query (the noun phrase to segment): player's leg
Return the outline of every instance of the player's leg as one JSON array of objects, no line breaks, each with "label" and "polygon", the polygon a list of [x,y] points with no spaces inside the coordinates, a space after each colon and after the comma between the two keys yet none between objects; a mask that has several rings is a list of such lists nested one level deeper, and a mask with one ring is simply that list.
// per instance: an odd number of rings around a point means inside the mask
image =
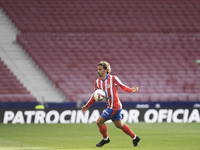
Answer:
[{"label": "player's leg", "polygon": [[107,132],[107,126],[105,124],[106,119],[105,119],[101,116],[100,116],[97,121],[96,123],[99,128],[99,130],[102,135],[104,139],[108,137]]},{"label": "player's leg", "polygon": [[117,128],[121,129],[123,132],[130,136],[133,140],[133,141],[134,146],[138,146],[137,145],[140,140],[140,138],[139,137],[134,134],[136,133],[133,133],[133,132],[128,125],[122,123],[121,119],[119,120],[117,120],[113,121],[113,122]]},{"label": "player's leg", "polygon": [[117,128],[121,129],[121,130],[132,138],[132,139],[135,138],[135,135],[128,125],[122,123],[121,119],[119,120],[117,120],[113,121],[113,122]]},{"label": "player's leg", "polygon": [[[108,137],[107,130],[107,126],[105,125],[105,121],[108,120],[109,116],[107,115],[109,114],[106,113],[105,112],[98,118],[96,123],[99,128],[100,133],[102,134],[103,138],[100,142],[96,144],[97,147],[101,147],[105,144],[110,142],[110,139]],[[108,112],[110,111],[106,111]],[[106,116],[105,114],[106,114],[107,114]]]}]

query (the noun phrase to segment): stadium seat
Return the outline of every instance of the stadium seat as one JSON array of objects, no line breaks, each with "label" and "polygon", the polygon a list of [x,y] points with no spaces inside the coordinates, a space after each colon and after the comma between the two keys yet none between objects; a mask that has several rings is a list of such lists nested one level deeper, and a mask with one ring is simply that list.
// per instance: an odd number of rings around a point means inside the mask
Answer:
[{"label": "stadium seat", "polygon": [[13,74],[7,67],[0,58],[0,102],[8,102],[25,101],[23,102],[32,101],[36,101],[36,97],[35,99],[30,93],[18,80]]}]

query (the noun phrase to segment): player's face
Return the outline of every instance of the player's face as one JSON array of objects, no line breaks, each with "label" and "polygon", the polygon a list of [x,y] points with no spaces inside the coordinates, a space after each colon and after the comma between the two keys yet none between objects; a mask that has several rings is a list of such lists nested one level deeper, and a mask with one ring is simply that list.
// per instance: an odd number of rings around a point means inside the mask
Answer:
[{"label": "player's face", "polygon": [[107,75],[107,70],[104,69],[103,66],[100,65],[98,66],[97,67],[99,77],[103,77]]}]

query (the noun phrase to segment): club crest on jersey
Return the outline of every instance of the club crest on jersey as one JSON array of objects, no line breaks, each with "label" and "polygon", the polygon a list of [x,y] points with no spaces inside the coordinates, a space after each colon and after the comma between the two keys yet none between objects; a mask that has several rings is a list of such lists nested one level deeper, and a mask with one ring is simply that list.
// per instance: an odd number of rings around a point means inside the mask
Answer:
[{"label": "club crest on jersey", "polygon": [[107,88],[110,88],[112,86],[109,84],[108,83]]}]

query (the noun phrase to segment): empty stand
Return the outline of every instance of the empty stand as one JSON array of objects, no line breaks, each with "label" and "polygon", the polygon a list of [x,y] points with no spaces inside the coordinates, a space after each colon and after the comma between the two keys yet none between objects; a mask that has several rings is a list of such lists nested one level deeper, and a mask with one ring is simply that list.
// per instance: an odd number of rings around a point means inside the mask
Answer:
[{"label": "empty stand", "polygon": [[18,101],[20,102],[27,101],[36,101],[36,100],[17,79],[10,71],[2,61],[0,58],[0,102],[14,102]]},{"label": "empty stand", "polygon": [[[95,79],[98,78],[96,66],[99,61],[104,60],[110,62],[112,69],[112,74],[116,75],[128,86],[138,85],[140,87],[140,91],[138,94],[120,97],[123,100],[129,101],[134,99],[140,101],[153,101],[157,100],[164,101],[168,100],[172,101],[177,100],[184,101],[188,101],[198,97],[200,91],[199,72],[194,60],[200,58],[200,51],[195,47],[200,47],[200,34],[179,34],[175,33],[171,34],[164,34],[136,33],[138,34],[122,33],[111,34],[107,33],[95,34],[90,33],[82,35],[83,34],[64,34],[60,33],[54,34],[30,34],[18,35],[18,40],[30,55],[38,64],[61,91],[73,101],[77,101],[80,97],[81,94],[85,94],[92,93]],[[119,90],[119,94],[125,94],[123,91]]]},{"label": "empty stand", "polygon": [[36,0],[32,1],[22,0],[1,0],[0,4],[4,9],[13,21],[23,33],[26,32],[73,32],[77,33],[82,32],[130,32],[158,33],[159,32],[166,33],[177,32],[175,33],[186,32],[190,33],[193,32],[200,32],[200,24],[199,9],[200,1],[196,0],[158,0],[138,0],[134,1],[130,0],[122,1],[124,0],[103,0],[99,1],[95,0],[75,0],[67,0],[69,1],[61,0],[57,1],[51,0]]},{"label": "empty stand", "polygon": [[189,101],[200,100],[199,92],[200,92],[199,72],[194,59],[200,59],[200,24],[199,9],[200,1],[196,0],[186,1],[188,0],[150,0],[138,0],[134,1],[130,0],[125,1],[121,0],[105,0],[99,1],[95,0],[77,1],[70,0],[68,1],[62,0],[58,1],[50,0],[36,0],[32,1],[22,0],[0,0],[0,4],[22,33],[16,38],[26,51],[61,91],[72,101],[82,100],[87,101],[94,88],[94,82],[97,76],[96,64],[103,59],[111,63],[112,69],[112,74],[116,75],[128,86],[138,85],[140,89],[139,93],[133,94],[126,94],[120,90],[121,100],[128,101]]}]

